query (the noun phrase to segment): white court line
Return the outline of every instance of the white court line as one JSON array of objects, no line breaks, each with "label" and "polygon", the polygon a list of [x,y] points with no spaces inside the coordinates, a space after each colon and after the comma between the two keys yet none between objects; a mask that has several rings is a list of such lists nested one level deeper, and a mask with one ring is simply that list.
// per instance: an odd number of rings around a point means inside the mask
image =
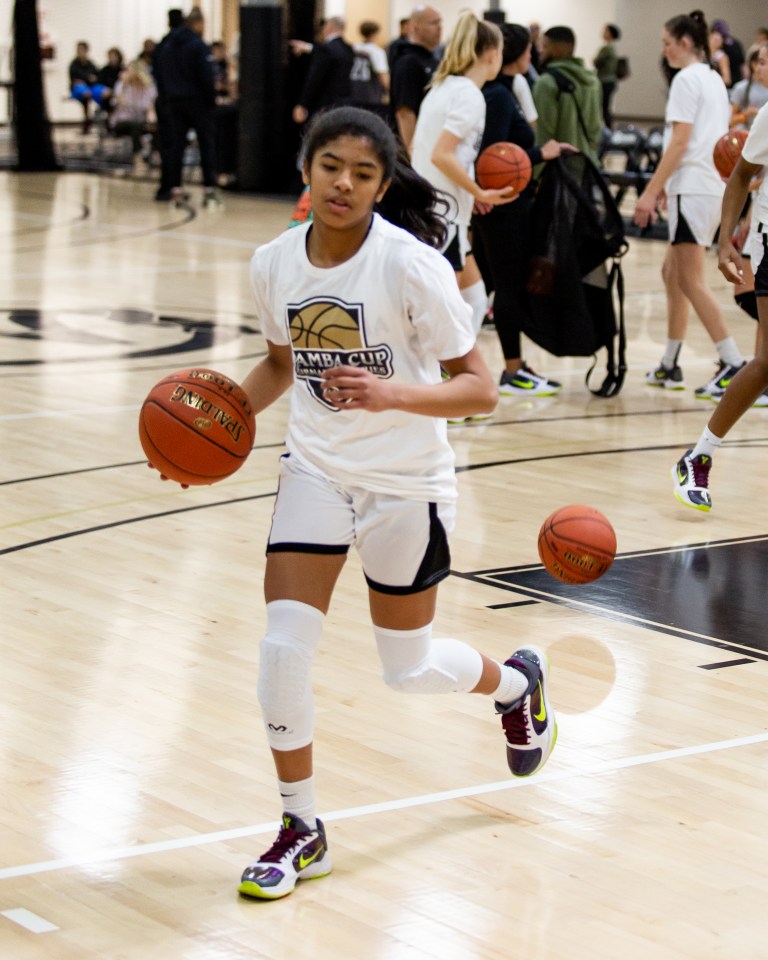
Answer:
[{"label": "white court line", "polygon": [[15,923],[34,933],[41,933],[52,932],[61,928],[53,924],[36,914],[24,908],[15,908],[10,910],[2,911],[0,914]]},{"label": "white court line", "polygon": [[[323,815],[324,823],[428,805],[510,790],[532,788],[545,784],[592,776],[597,776],[623,769],[762,743],[768,742],[768,731],[755,735],[609,761],[573,770],[541,774],[529,779],[511,779],[480,785],[334,811]],[[245,827],[126,847],[107,848],[76,856],[0,869],[0,880],[48,872],[95,863],[113,861],[233,840],[273,832],[279,823],[274,821]]]}]

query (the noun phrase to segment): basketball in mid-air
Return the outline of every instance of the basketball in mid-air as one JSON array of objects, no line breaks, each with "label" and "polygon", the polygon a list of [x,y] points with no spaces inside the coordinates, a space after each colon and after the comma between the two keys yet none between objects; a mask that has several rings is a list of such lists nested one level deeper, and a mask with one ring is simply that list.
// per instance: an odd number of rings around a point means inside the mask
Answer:
[{"label": "basketball in mid-air", "polygon": [[744,144],[748,136],[748,131],[741,129],[731,129],[716,141],[713,151],[713,161],[718,172],[723,179],[728,180],[741,155]]},{"label": "basketball in mid-air", "polygon": [[526,151],[516,144],[508,142],[498,142],[487,147],[478,156],[475,166],[477,181],[485,189],[501,189],[512,187],[517,195],[521,193],[530,182],[532,171],[531,162]]},{"label": "basketball in mid-air", "polygon": [[255,437],[255,417],[246,393],[235,381],[220,373],[206,368],[192,368],[171,374],[160,380],[150,391],[141,408],[139,419],[140,442],[150,464],[167,478],[184,485],[201,485],[210,484],[230,476],[243,465],[252,448]]},{"label": "basketball in mid-air", "polygon": [[615,531],[606,517],[596,509],[582,505],[567,505],[556,510],[543,522],[538,537],[538,550],[541,561],[549,573],[558,580],[570,584],[582,584],[596,580],[609,569],[614,559],[617,545]]}]

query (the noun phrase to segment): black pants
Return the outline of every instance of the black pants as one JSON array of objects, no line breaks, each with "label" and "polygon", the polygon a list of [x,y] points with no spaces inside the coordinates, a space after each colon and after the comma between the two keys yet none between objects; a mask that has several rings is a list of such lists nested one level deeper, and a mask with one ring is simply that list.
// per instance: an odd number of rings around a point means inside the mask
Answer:
[{"label": "black pants", "polygon": [[604,123],[606,127],[611,128],[613,123],[612,104],[612,100],[617,84],[613,81],[604,81],[602,84],[602,104]]},{"label": "black pants", "polygon": [[180,187],[182,182],[183,160],[189,129],[196,132],[204,187],[212,187],[216,185],[214,104],[202,102],[196,98],[168,98],[167,103],[167,112],[169,117],[172,142],[169,165],[169,175],[171,188]]},{"label": "black pants", "polygon": [[522,321],[527,309],[526,300],[530,238],[530,216],[532,197],[524,194],[512,203],[495,207],[486,215],[475,215],[472,220],[473,250],[487,272],[487,286],[494,290],[494,322],[505,360],[520,358]]}]

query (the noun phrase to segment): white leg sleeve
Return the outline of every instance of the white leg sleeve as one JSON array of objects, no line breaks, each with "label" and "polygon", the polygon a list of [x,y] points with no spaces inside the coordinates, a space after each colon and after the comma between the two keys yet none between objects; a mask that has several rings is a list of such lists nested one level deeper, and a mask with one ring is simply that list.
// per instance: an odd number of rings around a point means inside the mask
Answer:
[{"label": "white leg sleeve", "polygon": [[431,624],[417,630],[407,631],[396,631],[374,626],[374,632],[383,669],[384,681],[394,690],[411,693],[435,693],[468,692],[476,687],[482,674],[483,664],[481,655],[466,643],[451,638],[433,639]]},{"label": "white leg sleeve", "polygon": [[258,687],[258,695],[269,744],[275,750],[293,750],[308,745],[313,739],[314,710],[311,683],[312,660],[322,633],[324,614],[316,608],[298,601],[280,600],[267,604],[267,631],[260,645],[260,661]]},{"label": "white leg sleeve", "polygon": [[467,288],[461,290],[461,295],[465,302],[471,306],[473,312],[472,317],[472,323],[475,334],[479,333],[487,310],[488,299],[483,281],[478,281]]}]

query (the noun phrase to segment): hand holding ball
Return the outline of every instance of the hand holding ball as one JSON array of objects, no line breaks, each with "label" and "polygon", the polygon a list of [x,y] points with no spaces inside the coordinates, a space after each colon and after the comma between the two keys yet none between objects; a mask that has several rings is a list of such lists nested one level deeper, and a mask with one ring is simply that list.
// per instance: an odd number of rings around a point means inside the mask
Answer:
[{"label": "hand holding ball", "polygon": [[237,383],[223,374],[204,368],[194,368],[174,373],[162,379],[152,388],[142,406],[139,419],[139,434],[142,447],[151,465],[165,477],[186,486],[210,484],[230,476],[242,466],[251,451],[255,437],[255,417],[246,393]]},{"label": "hand holding ball", "polygon": [[514,143],[500,142],[488,146],[477,158],[475,167],[478,184],[485,189],[498,189],[513,188],[515,194],[521,193],[529,184],[532,173],[531,163],[526,151]]}]

